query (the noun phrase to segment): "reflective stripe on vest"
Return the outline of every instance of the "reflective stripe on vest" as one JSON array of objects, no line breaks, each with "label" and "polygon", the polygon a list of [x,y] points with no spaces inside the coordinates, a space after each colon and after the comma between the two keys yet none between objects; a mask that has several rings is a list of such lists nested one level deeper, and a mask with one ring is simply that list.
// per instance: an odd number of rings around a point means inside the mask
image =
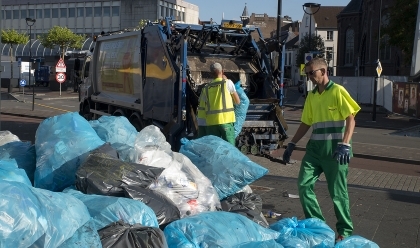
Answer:
[{"label": "reflective stripe on vest", "polygon": [[215,125],[222,124],[231,123],[235,122],[235,117],[232,97],[231,97],[227,88],[226,82],[227,81],[223,80],[219,82],[213,82],[206,85],[203,89],[202,94],[203,98],[200,101],[199,107],[198,111],[202,111],[201,108],[205,107],[206,125]]},{"label": "reflective stripe on vest", "polygon": [[347,123],[343,120],[339,121],[333,121],[319,122],[312,125],[313,131],[310,139],[313,140],[337,140],[335,139],[341,140],[343,137],[346,124]]}]

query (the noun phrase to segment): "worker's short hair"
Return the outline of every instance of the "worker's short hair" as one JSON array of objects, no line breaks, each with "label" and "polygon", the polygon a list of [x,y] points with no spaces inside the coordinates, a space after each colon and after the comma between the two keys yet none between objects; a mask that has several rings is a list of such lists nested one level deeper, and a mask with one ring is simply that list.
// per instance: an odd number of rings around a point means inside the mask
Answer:
[{"label": "worker's short hair", "polygon": [[216,70],[220,72],[223,70],[222,66],[221,64],[216,62],[216,63],[211,64],[210,69],[211,72],[215,72]]},{"label": "worker's short hair", "polygon": [[310,66],[317,66],[321,68],[328,68],[327,64],[324,58],[313,58],[313,59],[306,63],[305,66],[305,67]]}]

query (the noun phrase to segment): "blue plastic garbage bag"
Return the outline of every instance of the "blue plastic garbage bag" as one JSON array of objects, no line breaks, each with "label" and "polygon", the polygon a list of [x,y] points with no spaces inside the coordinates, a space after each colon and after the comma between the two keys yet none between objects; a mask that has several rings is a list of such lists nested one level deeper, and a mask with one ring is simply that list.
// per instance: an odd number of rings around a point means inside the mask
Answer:
[{"label": "blue plastic garbage bag", "polygon": [[0,218],[0,247],[30,247],[28,246],[49,248],[58,246],[73,236],[77,229],[84,225],[90,218],[89,214],[84,204],[79,200],[69,194],[52,192],[47,190],[32,187],[22,183],[0,180],[0,203],[2,216],[8,216],[8,218]]},{"label": "blue plastic garbage bag", "polygon": [[72,195],[83,202],[86,206],[92,218],[94,219],[97,230],[98,230],[114,222],[121,220],[131,225],[140,224],[144,226],[157,227],[159,226],[155,213],[152,209],[142,202],[127,198],[119,197],[96,195],[83,194],[82,192],[69,188],[62,191]]},{"label": "blue plastic garbage bag", "polygon": [[104,144],[90,125],[88,121],[75,112],[48,118],[41,122],[36,132],[35,140],[36,156],[36,166],[34,183],[35,187],[56,191],[60,191],[69,186],[74,185],[75,181],[75,175],[78,168],[90,151],[95,149]]},{"label": "blue plastic garbage bag", "polygon": [[171,223],[163,229],[169,247],[173,248],[177,247],[181,248],[210,247],[234,247],[238,245],[253,241],[257,245],[254,247],[259,247],[258,242],[278,239],[279,233],[270,229],[265,228],[255,223],[244,216],[234,213],[220,211],[218,212],[205,212],[178,220]]},{"label": "blue plastic garbage bag", "polygon": [[9,143],[5,144],[0,147],[0,160],[7,159],[15,159],[19,168],[24,169],[31,183],[33,184],[34,178],[34,174],[36,166],[35,146],[28,142],[14,141]]},{"label": "blue plastic garbage bag", "polygon": [[44,236],[35,242],[35,247],[42,247],[47,248],[52,247],[56,247],[68,239],[72,237],[77,230],[90,220],[90,215],[85,205],[79,200],[71,195],[59,192],[54,192],[37,188],[31,188],[32,191],[38,199],[42,213],[46,220],[46,224],[47,224]]},{"label": "blue plastic garbage bag", "polygon": [[62,248],[101,248],[102,244],[97,230],[95,224],[94,220],[92,218],[87,222],[74,233],[74,235],[58,247]]},{"label": "blue plastic garbage bag", "polygon": [[23,183],[29,186],[33,186],[32,185],[26,173],[23,169],[18,168],[18,166],[16,160],[12,159],[4,159],[0,160],[0,180],[14,181]]},{"label": "blue plastic garbage bag", "polygon": [[122,116],[101,116],[98,120],[88,121],[92,127],[96,132],[101,139],[105,142],[109,142],[113,148],[117,150],[120,157],[123,161],[129,161],[130,149],[134,149],[136,138],[138,133],[136,129],[129,121],[126,117]]},{"label": "blue plastic garbage bag", "polygon": [[29,186],[20,182],[0,180],[0,211],[2,216],[0,219],[0,247],[14,247],[12,248],[28,247],[41,237],[45,232],[46,219],[43,215],[38,199],[32,192]]},{"label": "blue plastic garbage bag", "polygon": [[206,177],[209,178],[216,190],[219,196],[219,199],[223,199],[235,193],[240,190],[245,186],[264,176],[268,171],[268,170],[252,161],[229,143],[218,137],[210,135],[194,140],[189,140],[185,138],[181,139],[182,146],[181,147],[180,152],[189,158]]},{"label": "blue plastic garbage bag", "polygon": [[246,116],[250,101],[245,92],[242,88],[239,80],[236,84],[235,82],[235,88],[240,100],[240,104],[234,104],[235,119],[236,119],[234,126],[235,133],[235,137],[237,137],[241,131],[244,121],[245,123]]},{"label": "blue plastic garbage bag", "polygon": [[293,248],[297,247],[308,248],[314,247],[319,248],[324,248],[333,247],[335,242],[335,232],[324,222],[316,218],[310,218],[298,221],[296,217],[282,219],[275,223],[270,225],[270,229],[280,232],[280,237],[276,240],[286,248]]},{"label": "blue plastic garbage bag", "polygon": [[367,239],[357,235],[353,235],[353,236],[348,237],[343,240],[339,242],[335,245],[335,248],[379,248],[379,246],[375,243]]},{"label": "blue plastic garbage bag", "polygon": [[245,243],[232,247],[233,248],[257,248],[255,247],[262,248],[283,248],[283,246],[282,245],[278,243],[273,239],[274,240],[260,241],[252,241]]}]

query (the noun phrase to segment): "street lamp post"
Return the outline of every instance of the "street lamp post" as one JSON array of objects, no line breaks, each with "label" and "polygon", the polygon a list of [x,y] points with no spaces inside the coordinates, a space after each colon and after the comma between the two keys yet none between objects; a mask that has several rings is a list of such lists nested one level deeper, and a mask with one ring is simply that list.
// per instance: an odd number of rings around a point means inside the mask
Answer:
[{"label": "street lamp post", "polygon": [[[379,82],[380,78],[380,74],[382,70],[380,62],[380,49],[381,29],[381,25],[382,19],[381,21],[382,13],[382,0],[380,2],[379,14],[378,33],[378,39],[377,52],[378,58],[376,62],[377,67],[376,68],[377,72],[377,76],[374,83],[374,87],[373,106],[372,121],[375,122],[376,122],[376,117],[377,109],[376,111],[377,105],[376,103],[377,99],[377,89]],[[380,73],[378,70],[380,67]]]},{"label": "street lamp post", "polygon": [[[30,40],[29,53],[30,62],[29,73],[29,80],[28,84],[31,85],[31,78],[32,60],[31,48],[32,44],[31,29],[31,27],[35,24],[36,20],[32,18],[27,17],[29,18],[26,18],[26,24],[29,26],[30,30],[30,37],[29,42]],[[32,111],[34,111],[34,101],[35,97],[34,89],[34,85],[32,86],[33,92],[32,107]]]},{"label": "street lamp post", "polygon": [[[311,52],[311,41],[312,37],[311,28],[311,23],[312,15],[316,14],[319,10],[321,6],[321,4],[315,3],[306,3],[302,5],[304,12],[310,16],[309,33],[309,52]],[[307,6],[308,8],[317,8],[316,11],[312,12],[312,10],[309,12],[306,11]]]}]

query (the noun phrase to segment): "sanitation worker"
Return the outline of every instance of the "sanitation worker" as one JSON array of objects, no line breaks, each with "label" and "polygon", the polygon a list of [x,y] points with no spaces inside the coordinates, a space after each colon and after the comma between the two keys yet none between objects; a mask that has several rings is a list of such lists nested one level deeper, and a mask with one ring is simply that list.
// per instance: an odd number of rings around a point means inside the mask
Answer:
[{"label": "sanitation worker", "polygon": [[210,70],[214,77],[213,81],[204,86],[201,92],[199,102],[197,119],[199,128],[198,133],[198,138],[207,135],[214,135],[220,137],[235,146],[235,134],[234,125],[235,121],[234,104],[239,104],[240,100],[235,88],[234,84],[231,80],[227,79],[223,72],[223,69],[220,63],[214,63],[210,65]]},{"label": "sanitation worker", "polygon": [[327,73],[327,64],[323,58],[314,58],[305,65],[305,73],[316,86],[308,95],[304,107],[299,128],[284,152],[283,161],[289,164],[291,155],[297,143],[312,126],[312,133],[306,147],[306,152],[302,160],[298,180],[298,187],[301,204],[306,218],[317,218],[325,221],[314,192],[314,186],[321,173],[324,173],[327,181],[329,193],[334,205],[334,209],[337,220],[336,225],[337,235],[336,243],[351,235],[353,230],[353,225],[350,214],[350,207],[347,186],[348,164],[352,155],[351,140],[355,125],[355,115],[361,109],[351,97],[344,87],[329,80]]}]

